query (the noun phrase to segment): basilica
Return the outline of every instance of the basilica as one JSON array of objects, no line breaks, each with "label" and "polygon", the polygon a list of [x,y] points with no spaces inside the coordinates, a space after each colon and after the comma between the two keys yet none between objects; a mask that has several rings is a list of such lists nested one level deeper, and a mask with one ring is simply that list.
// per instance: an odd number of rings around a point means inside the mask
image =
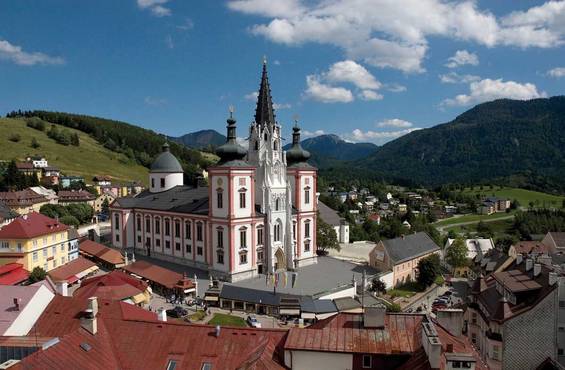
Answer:
[{"label": "basilica", "polygon": [[150,168],[150,188],[135,197],[119,198],[111,205],[112,243],[117,248],[134,248],[135,252],[156,258],[197,267],[208,271],[213,275],[231,281],[241,280],[261,274],[269,274],[281,270],[291,270],[297,267],[316,262],[317,199],[316,194],[317,170],[307,162],[311,154],[300,146],[300,128],[293,127],[292,148],[283,152],[281,126],[276,120],[267,73],[267,65],[264,61],[255,116],[249,130],[249,142],[247,150],[236,142],[236,122],[231,111],[227,123],[227,141],[215,151],[221,160],[209,169],[208,186],[184,186],[182,167],[165,143],[162,151]]}]

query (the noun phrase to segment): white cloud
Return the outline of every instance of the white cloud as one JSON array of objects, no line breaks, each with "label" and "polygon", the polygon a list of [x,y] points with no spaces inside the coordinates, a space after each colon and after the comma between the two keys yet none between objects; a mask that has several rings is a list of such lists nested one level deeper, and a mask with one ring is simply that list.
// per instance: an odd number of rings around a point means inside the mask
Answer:
[{"label": "white cloud", "polygon": [[247,138],[240,137],[236,137],[236,142],[241,146],[245,148],[248,148],[249,144],[249,139]]},{"label": "white cloud", "polygon": [[291,104],[287,103],[273,103],[273,108],[276,110],[280,110],[289,109],[293,106]]},{"label": "white cloud", "polygon": [[383,95],[380,94],[373,90],[363,90],[358,93],[358,97],[362,100],[369,101],[383,100]]},{"label": "white cloud", "polygon": [[377,125],[379,127],[387,127],[404,128],[408,128],[413,126],[413,123],[401,119],[395,118],[393,119],[389,119],[382,121],[378,122]]},{"label": "white cloud", "polygon": [[557,67],[548,71],[547,74],[549,76],[557,78],[565,77],[565,67]]},{"label": "white cloud", "polygon": [[335,86],[336,84],[345,83],[351,84],[358,89],[356,92],[357,97],[362,100],[369,101],[379,100],[383,99],[383,95],[376,91],[383,86],[365,67],[351,60],[347,60],[334,63],[327,71],[317,75],[313,75],[307,76],[307,90],[304,95],[326,103],[337,102],[350,102],[354,100],[354,96],[352,91],[344,87]]},{"label": "white cloud", "polygon": [[182,31],[186,31],[190,30],[194,28],[194,22],[189,18],[185,18],[184,22],[176,26],[177,29]]},{"label": "white cloud", "polygon": [[317,130],[312,132],[307,130],[301,130],[301,136],[305,138],[320,136],[325,134],[325,131],[323,130]]},{"label": "white cloud", "polygon": [[235,0],[228,3],[228,8],[248,14],[260,14],[267,17],[280,17],[297,16],[301,14],[304,10],[300,0],[275,0],[277,1],[269,0]]},{"label": "white cloud", "polygon": [[355,129],[350,133],[342,135],[345,140],[353,142],[371,142],[379,144],[383,143],[407,134],[420,129],[421,128],[405,128],[407,129],[392,131],[363,131],[360,129]]},{"label": "white cloud", "polygon": [[274,42],[289,45],[299,45],[311,42],[339,47],[350,60],[361,61],[379,67],[396,69],[410,73],[425,71],[422,65],[428,49],[428,38],[438,36],[459,41],[467,41],[490,47],[505,45],[524,47],[557,47],[565,41],[565,1],[550,1],[540,6],[498,17],[488,10],[479,8],[479,2],[471,0],[450,1],[440,0],[285,0],[233,0],[228,2],[229,9],[268,18],[265,22],[253,25],[250,30],[253,34],[262,36]]},{"label": "white cloud", "polygon": [[19,65],[31,66],[34,65],[59,65],[65,63],[64,59],[59,57],[54,57],[38,52],[25,52],[20,46],[14,45],[7,41],[0,39],[0,60],[7,60]]},{"label": "white cloud", "polygon": [[464,106],[502,98],[506,98],[520,100],[525,100],[548,96],[544,91],[539,91],[535,85],[530,83],[520,83],[513,81],[504,81],[501,79],[494,80],[490,79],[483,79],[483,80],[472,82],[469,86],[469,94],[462,94],[450,99],[444,100],[440,105],[455,106]]},{"label": "white cloud", "polygon": [[440,81],[443,83],[451,84],[464,83],[468,83],[476,81],[478,81],[481,79],[479,76],[466,74],[464,75],[460,75],[455,72],[450,72],[446,74],[439,75]]},{"label": "white cloud", "polygon": [[163,98],[148,96],[144,98],[144,103],[149,106],[159,107],[167,104],[167,100]]},{"label": "white cloud", "polygon": [[308,75],[306,78],[307,88],[304,94],[306,98],[325,103],[348,103],[353,101],[354,99],[352,92],[346,88],[340,87],[335,87],[322,83],[319,76],[313,75]]},{"label": "white cloud", "polygon": [[403,92],[407,91],[407,88],[405,86],[395,83],[391,83],[393,84],[388,84],[384,85],[384,88],[388,91],[396,93]]},{"label": "white cloud", "polygon": [[137,4],[140,9],[147,9],[151,11],[153,15],[158,17],[171,16],[171,10],[163,5],[169,2],[169,0],[137,0]]},{"label": "white cloud", "polygon": [[361,89],[371,89],[375,90],[381,88],[381,83],[365,68],[359,64],[351,60],[345,60],[333,64],[325,75],[326,80],[332,82],[346,82],[354,84],[357,87]]},{"label": "white cloud", "polygon": [[259,94],[258,91],[254,91],[254,92],[249,93],[245,95],[244,94],[244,99],[247,100],[252,101],[256,101]]},{"label": "white cloud", "polygon": [[479,59],[477,55],[473,53],[471,53],[466,50],[458,50],[452,57],[448,58],[448,63],[445,65],[449,68],[456,68],[463,65],[470,65],[477,66],[479,63]]}]

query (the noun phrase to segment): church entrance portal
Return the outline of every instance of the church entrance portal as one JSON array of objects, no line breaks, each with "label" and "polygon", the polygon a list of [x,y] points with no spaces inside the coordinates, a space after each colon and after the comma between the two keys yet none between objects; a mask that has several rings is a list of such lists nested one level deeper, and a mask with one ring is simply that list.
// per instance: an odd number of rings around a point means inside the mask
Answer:
[{"label": "church entrance portal", "polygon": [[286,258],[284,252],[280,248],[276,251],[275,255],[276,259],[275,267],[275,271],[280,270],[286,270]]}]

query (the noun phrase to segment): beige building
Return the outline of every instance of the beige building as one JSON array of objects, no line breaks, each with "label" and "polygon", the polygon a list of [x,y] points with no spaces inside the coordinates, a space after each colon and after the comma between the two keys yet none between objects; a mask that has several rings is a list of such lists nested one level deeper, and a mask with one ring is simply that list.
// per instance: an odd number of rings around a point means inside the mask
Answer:
[{"label": "beige building", "polygon": [[381,240],[370,253],[369,258],[371,266],[381,271],[391,270],[393,273],[393,285],[398,286],[408,282],[413,281],[417,278],[417,267],[420,259],[439,253],[440,249],[438,245],[424,232],[417,233],[388,240]]}]

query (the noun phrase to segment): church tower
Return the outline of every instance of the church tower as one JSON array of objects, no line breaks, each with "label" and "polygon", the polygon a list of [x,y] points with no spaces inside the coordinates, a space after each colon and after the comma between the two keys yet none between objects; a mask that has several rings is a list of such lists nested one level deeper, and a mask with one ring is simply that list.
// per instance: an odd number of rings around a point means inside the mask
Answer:
[{"label": "church tower", "polygon": [[295,257],[293,245],[292,224],[292,206],[290,194],[290,186],[286,178],[286,159],[282,150],[281,137],[281,127],[276,120],[268,78],[266,60],[264,60],[254,122],[250,125],[248,160],[249,164],[256,167],[255,202],[259,207],[260,212],[266,215],[265,224],[265,272],[273,272],[278,270],[295,268]]}]

